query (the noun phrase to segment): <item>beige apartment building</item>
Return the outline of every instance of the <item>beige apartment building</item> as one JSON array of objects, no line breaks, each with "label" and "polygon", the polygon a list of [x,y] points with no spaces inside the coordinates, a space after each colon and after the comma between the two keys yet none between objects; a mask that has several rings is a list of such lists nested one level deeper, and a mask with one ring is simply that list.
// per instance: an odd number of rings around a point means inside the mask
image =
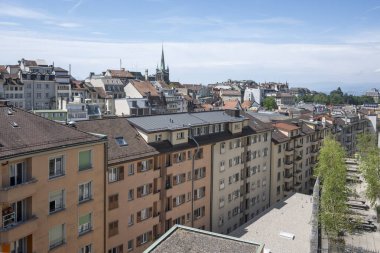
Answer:
[{"label": "beige apartment building", "polygon": [[3,103],[0,107],[0,206],[1,211],[0,232],[0,252],[79,252],[87,253],[104,250],[105,243],[104,224],[104,193],[105,141],[101,138],[78,131],[71,127],[62,125],[22,110],[9,108]]},{"label": "beige apartment building", "polygon": [[230,118],[226,125],[226,131],[221,139],[217,140],[213,146],[212,191],[212,231],[225,234],[228,234],[269,207],[270,193],[270,170],[271,166],[270,161],[271,127],[247,115],[249,117],[240,117],[240,115],[234,115],[238,117]]},{"label": "beige apartment building", "polygon": [[295,192],[309,194],[312,190],[314,183],[313,173],[318,158],[318,154],[324,138],[331,129],[331,124],[325,121],[308,121],[300,119],[278,122],[273,124],[274,128],[272,139],[272,145],[271,158],[272,162],[271,187],[271,206]]}]

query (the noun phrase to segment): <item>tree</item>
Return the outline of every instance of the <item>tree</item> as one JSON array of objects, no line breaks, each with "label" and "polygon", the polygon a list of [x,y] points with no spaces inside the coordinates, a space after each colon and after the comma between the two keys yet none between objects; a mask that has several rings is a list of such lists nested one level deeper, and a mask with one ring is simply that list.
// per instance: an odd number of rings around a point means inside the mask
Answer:
[{"label": "tree", "polygon": [[323,93],[319,93],[315,95],[314,96],[313,100],[315,103],[326,104],[327,104],[329,100],[327,95]]},{"label": "tree", "polygon": [[344,159],[345,155],[345,151],[337,141],[331,136],[327,136],[324,141],[321,149],[318,162],[315,173],[321,180],[322,188],[320,203],[320,219],[328,235],[336,238],[340,232],[351,228],[348,217],[348,206],[346,202],[349,190],[346,184],[346,168]]},{"label": "tree", "polygon": [[376,200],[380,198],[380,149],[376,145],[376,135],[367,133],[359,135],[357,145],[360,157],[360,169],[367,184],[366,189],[366,195],[372,206],[376,205]]},{"label": "tree", "polygon": [[263,105],[266,110],[270,110],[277,109],[277,105],[274,97],[266,97],[263,101]]}]

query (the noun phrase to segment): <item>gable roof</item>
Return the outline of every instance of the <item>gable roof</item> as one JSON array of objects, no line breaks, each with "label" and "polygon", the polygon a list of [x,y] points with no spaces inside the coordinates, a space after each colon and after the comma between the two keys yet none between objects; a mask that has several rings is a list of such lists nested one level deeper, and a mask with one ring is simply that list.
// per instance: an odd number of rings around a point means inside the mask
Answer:
[{"label": "gable roof", "polygon": [[108,69],[107,71],[109,72],[112,77],[119,78],[134,78],[135,76],[130,72],[126,70],[116,70]]},{"label": "gable roof", "polygon": [[292,124],[290,124],[282,122],[277,122],[279,123],[273,123],[274,127],[287,131],[291,131],[299,129],[299,127]]},{"label": "gable roof", "polygon": [[[146,157],[158,154],[158,151],[146,143],[144,139],[139,135],[135,128],[131,126],[127,119],[119,117],[120,118],[111,118],[85,121],[81,121],[77,123],[77,128],[83,131],[93,133],[105,135],[108,137],[108,163],[111,164],[120,162],[130,160]],[[115,139],[117,137],[123,137],[128,145],[124,146],[118,145]]]},{"label": "gable roof", "polygon": [[[0,104],[0,159],[3,159],[20,156],[32,152],[42,152],[48,150],[70,146],[74,146],[92,142],[104,141],[101,138],[79,131],[74,128],[60,124],[31,113],[15,108],[13,110],[13,115],[9,115],[8,112],[9,108]],[[12,126],[13,122],[17,123],[17,127]]]},{"label": "gable roof", "polygon": [[147,95],[150,91],[150,95],[153,96],[158,96],[157,90],[155,88],[149,81],[131,80],[130,81],[130,82],[142,96],[147,96]]},{"label": "gable roof", "polygon": [[241,109],[240,103],[236,98],[235,100],[231,100],[223,101],[223,109]]}]

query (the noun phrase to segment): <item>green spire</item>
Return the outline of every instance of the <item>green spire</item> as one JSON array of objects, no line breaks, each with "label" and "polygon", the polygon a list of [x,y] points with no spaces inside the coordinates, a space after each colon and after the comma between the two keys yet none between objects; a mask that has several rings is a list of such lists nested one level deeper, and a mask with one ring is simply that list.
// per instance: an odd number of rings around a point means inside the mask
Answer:
[{"label": "green spire", "polygon": [[165,66],[164,53],[163,46],[162,44],[162,49],[161,64],[161,70],[165,70]]}]

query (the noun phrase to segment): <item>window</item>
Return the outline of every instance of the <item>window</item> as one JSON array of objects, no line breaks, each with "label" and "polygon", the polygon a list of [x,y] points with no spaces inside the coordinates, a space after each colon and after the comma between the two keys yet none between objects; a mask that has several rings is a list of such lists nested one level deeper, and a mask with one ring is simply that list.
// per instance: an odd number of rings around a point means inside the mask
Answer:
[{"label": "window", "polygon": [[92,245],[90,244],[88,245],[87,245],[83,247],[80,249],[79,253],[92,253]]},{"label": "window", "polygon": [[224,197],[221,197],[219,200],[219,208],[220,208],[224,207],[225,203],[225,201]]},{"label": "window", "polygon": [[225,169],[225,161],[224,160],[220,162],[220,172],[223,172]]},{"label": "window", "polygon": [[45,98],[49,98],[49,93],[45,93]]},{"label": "window", "polygon": [[[49,84],[45,84],[45,88],[48,89],[49,89]],[[47,75],[47,77],[48,77],[48,76]]]},{"label": "window", "polygon": [[155,141],[161,141],[162,139],[162,134],[156,134],[155,137]]},{"label": "window", "polygon": [[194,196],[195,200],[203,198],[205,195],[205,187],[201,187],[201,188],[194,190]]},{"label": "window", "polygon": [[205,214],[205,207],[201,207],[194,210],[194,219],[198,219],[204,216]]},{"label": "window", "polygon": [[9,182],[10,186],[12,186],[24,183],[26,180],[26,170],[24,161],[19,163],[13,164],[10,165]]},{"label": "window", "polygon": [[184,194],[182,195],[180,195],[174,198],[173,199],[173,206],[175,207],[180,205],[184,203],[185,203],[186,197],[186,195]]},{"label": "window", "polygon": [[109,183],[123,180],[124,178],[124,167],[116,167],[118,168],[113,168],[109,169],[108,174],[108,179]]},{"label": "window", "polygon": [[51,249],[57,247],[61,245],[65,242],[65,224],[61,224],[54,227],[49,230],[49,248]]},{"label": "window", "polygon": [[114,221],[113,221],[108,224],[109,236],[110,237],[111,237],[118,234],[118,220]]},{"label": "window", "polygon": [[128,174],[129,176],[134,174],[134,164],[132,163],[133,164],[129,164],[128,167]]},{"label": "window", "polygon": [[91,230],[92,228],[92,214],[90,213],[84,215],[79,217],[78,228],[78,233],[81,234],[85,233]]},{"label": "window", "polygon": [[41,98],[41,93],[37,93],[36,96],[37,94],[37,98]]},{"label": "window", "polygon": [[115,195],[111,195],[107,198],[109,199],[109,203],[108,210],[112,210],[118,208],[118,194],[113,194]]},{"label": "window", "polygon": [[277,166],[280,167],[281,165],[281,158],[278,158],[278,162]]},{"label": "window", "polygon": [[119,245],[119,246],[112,248],[108,250],[108,253],[123,253],[123,245]]},{"label": "window", "polygon": [[92,167],[92,163],[91,150],[86,150],[88,151],[83,151],[79,152],[79,171],[81,171],[89,169]]},{"label": "window", "polygon": [[268,148],[264,148],[263,151],[263,157],[266,157],[268,154]]},{"label": "window", "polygon": [[115,139],[116,143],[120,146],[126,146],[128,145],[127,141],[123,138],[125,137],[116,137]]},{"label": "window", "polygon": [[281,177],[281,172],[278,172],[277,177],[277,181],[280,181]]},{"label": "window", "polygon": [[268,138],[268,133],[264,133],[264,141],[266,142]]},{"label": "window", "polygon": [[147,208],[143,209],[137,213],[137,222],[140,222],[147,219],[151,217],[152,212],[152,208],[150,207],[151,208]]},{"label": "window", "polygon": [[50,192],[49,195],[49,213],[53,213],[64,208],[64,190],[60,190],[58,191]]},{"label": "window", "polygon": [[128,243],[128,251],[132,251],[133,249],[133,240],[129,240]]},{"label": "window", "polygon": [[128,216],[128,226],[132,226],[134,223],[134,214],[132,214]]},{"label": "window", "polygon": [[177,139],[184,139],[184,132],[180,132],[178,133],[177,134]]},{"label": "window", "polygon": [[224,179],[221,179],[219,183],[219,189],[221,190],[225,188],[225,186]]},{"label": "window", "polygon": [[152,239],[152,232],[150,231],[145,233],[144,233],[141,235],[137,237],[137,244],[138,246],[142,245],[146,243]]},{"label": "window", "polygon": [[41,89],[41,84],[39,83],[37,83],[37,89]]},{"label": "window", "polygon": [[195,168],[194,174],[195,172],[195,176],[194,180],[197,180],[205,177],[206,175],[206,168],[204,167],[196,169]]},{"label": "window", "polygon": [[147,184],[137,188],[137,197],[142,197],[151,193],[152,192],[153,184]]},{"label": "window", "polygon": [[176,185],[183,183],[186,181],[186,174],[184,173],[176,175],[173,178],[173,184]]},{"label": "window", "polygon": [[220,152],[221,154],[225,153],[225,142],[222,142],[220,145]]},{"label": "window", "polygon": [[174,159],[175,162],[178,163],[179,163],[185,160],[186,158],[186,152],[179,152],[181,153],[177,153],[173,155]]},{"label": "window", "polygon": [[92,196],[92,182],[88,182],[79,185],[79,202],[86,201],[86,200],[90,200]]},{"label": "window", "polygon": [[278,153],[282,152],[281,151],[282,146],[280,145],[282,144],[278,145]]},{"label": "window", "polygon": [[130,201],[134,199],[134,190],[132,189],[131,188],[128,192],[128,201]]},{"label": "window", "polygon": [[153,165],[153,160],[151,159],[149,160],[144,160],[137,163],[137,166],[138,172],[144,172],[150,169]]}]

